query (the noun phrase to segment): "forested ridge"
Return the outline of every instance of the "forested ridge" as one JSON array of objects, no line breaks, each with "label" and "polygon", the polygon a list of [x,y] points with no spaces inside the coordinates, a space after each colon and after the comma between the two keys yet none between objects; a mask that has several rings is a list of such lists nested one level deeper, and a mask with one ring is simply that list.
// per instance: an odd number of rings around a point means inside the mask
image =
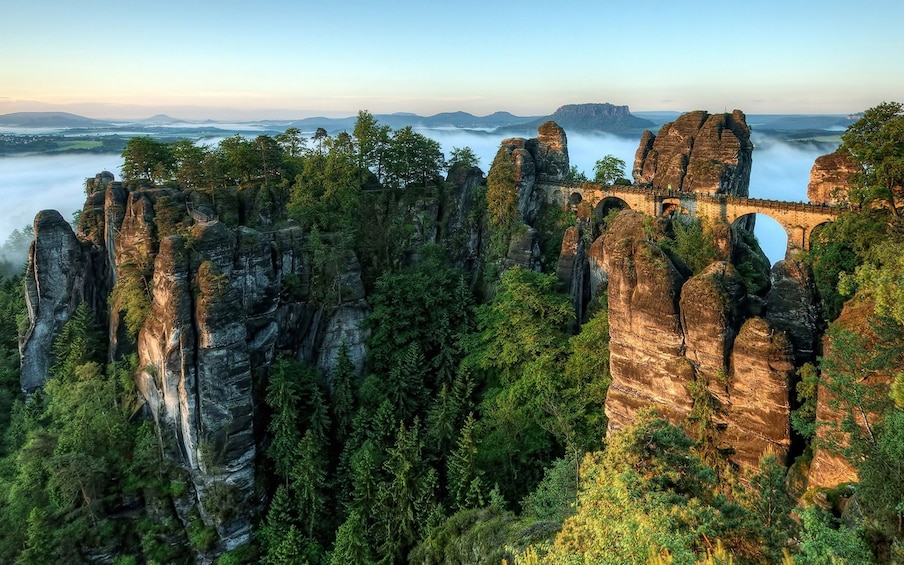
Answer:
[{"label": "forested ridge", "polygon": [[[21,276],[6,277],[0,292],[0,563],[271,563],[343,564],[348,563],[897,563],[904,562],[904,227],[901,215],[904,179],[904,117],[899,103],[872,108],[843,135],[843,146],[863,169],[847,197],[852,210],[818,232],[805,258],[818,285],[830,348],[799,371],[793,420],[797,458],[786,467],[767,454],[757,472],[741,473],[710,447],[700,415],[677,426],[652,411],[641,412],[635,424],[605,438],[609,325],[605,295],[592,303],[581,325],[549,259],[540,273],[505,263],[509,241],[519,233],[513,163],[501,150],[484,182],[472,195],[477,205],[467,219],[481,257],[467,253],[467,237],[443,225],[431,226],[447,236],[426,242],[411,214],[427,199],[448,206],[450,177],[480,164],[469,148],[456,148],[446,160],[437,143],[408,128],[393,131],[362,111],[352,132],[331,136],[321,130],[309,138],[293,128],[278,136],[230,137],[214,148],[134,137],[124,149],[123,184],[195,191],[204,197],[204,213],[230,225],[302,225],[311,259],[310,296],[321,303],[339,302],[346,256],[357,256],[369,305],[366,373],[359,376],[347,351],[329,376],[287,354],[274,359],[255,400],[257,508],[252,542],[222,553],[213,523],[237,511],[234,493],[224,486],[206,497],[203,510],[185,517],[177,505],[190,487],[185,471],[167,457],[169,440],[143,415],[133,376],[139,368],[135,354],[111,362],[102,317],[81,304],[55,341],[49,381],[26,399],[20,394],[18,341],[27,317]],[[649,235],[650,241],[698,272],[713,260],[712,234],[702,224],[677,225]],[[856,469],[860,481],[830,490],[802,489],[801,478],[816,446],[834,445]],[[133,340],[149,311],[148,276],[139,266],[120,275],[112,300],[122,305]],[[565,228],[580,220],[562,210],[543,210],[543,251],[557,253]],[[817,427],[817,385],[832,395],[845,440]],[[161,237],[186,231],[186,212],[160,199],[155,219]],[[624,174],[605,158],[598,164],[608,183]],[[282,293],[298,293],[300,280],[283,279]]]}]

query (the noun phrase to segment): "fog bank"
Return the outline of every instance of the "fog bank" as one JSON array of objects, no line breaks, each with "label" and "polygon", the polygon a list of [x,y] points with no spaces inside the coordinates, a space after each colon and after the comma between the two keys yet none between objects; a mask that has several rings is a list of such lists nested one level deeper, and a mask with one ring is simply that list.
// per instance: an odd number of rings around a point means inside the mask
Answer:
[{"label": "fog bank", "polygon": [[48,155],[17,157],[0,157],[0,191],[5,202],[0,209],[0,241],[5,241],[13,230],[32,224],[36,214],[43,209],[56,209],[67,219],[71,219],[74,211],[82,209],[85,199],[85,180],[104,170],[112,171],[118,179],[122,157],[116,154],[73,154],[69,155]]}]

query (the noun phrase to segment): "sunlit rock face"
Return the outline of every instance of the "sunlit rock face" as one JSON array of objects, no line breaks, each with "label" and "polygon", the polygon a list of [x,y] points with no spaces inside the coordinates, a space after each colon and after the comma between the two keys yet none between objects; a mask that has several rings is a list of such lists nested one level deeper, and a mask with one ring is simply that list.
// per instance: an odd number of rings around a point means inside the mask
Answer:
[{"label": "sunlit rock face", "polygon": [[753,146],[744,113],[738,110],[729,113],[711,115],[704,111],[690,112],[682,115],[673,122],[663,125],[656,135],[645,131],[635,155],[633,177],[636,184],[654,188],[742,196],[748,196]]},{"label": "sunlit rock face", "polygon": [[629,211],[620,213],[606,237],[604,249],[606,270],[608,274],[608,300],[610,331],[610,367],[612,378],[605,407],[610,433],[633,423],[639,409],[652,406],[671,421],[682,421],[692,409],[693,401],[686,385],[693,377],[693,368],[682,355],[684,343],[680,323],[678,299],[684,279],[665,254],[651,243],[637,236],[638,227],[642,231],[642,215]]},{"label": "sunlit rock face", "polygon": [[[755,468],[763,454],[774,453],[783,461],[790,448],[790,395],[795,366],[795,351],[790,336],[756,314],[763,310],[763,297],[749,295],[748,282],[730,261],[718,260],[693,277],[685,278],[670,258],[646,238],[642,215],[628,210],[620,212],[605,235],[601,259],[594,260],[607,278],[610,333],[610,368],[612,379],[605,406],[611,432],[633,424],[638,410],[651,407],[674,423],[695,432],[703,414],[712,444],[739,468]],[[773,298],[774,307],[803,295],[778,289]],[[597,241],[591,248],[591,257],[601,254]],[[743,255],[734,251],[727,256]]]},{"label": "sunlit rock face", "polygon": [[785,462],[791,443],[790,414],[791,379],[794,373],[794,359],[792,347],[785,334],[777,331],[761,318],[755,317],[747,320],[741,328],[732,348],[724,401],[716,419],[720,446],[731,450],[730,459],[743,468],[756,468],[761,457],[770,453],[775,454],[779,461]]},{"label": "sunlit rock face", "polygon": [[807,197],[810,202],[816,204],[833,204],[846,203],[848,199],[848,194],[854,175],[860,172],[860,168],[845,149],[839,149],[832,153],[821,156],[816,159],[810,173],[810,179],[807,189]]}]

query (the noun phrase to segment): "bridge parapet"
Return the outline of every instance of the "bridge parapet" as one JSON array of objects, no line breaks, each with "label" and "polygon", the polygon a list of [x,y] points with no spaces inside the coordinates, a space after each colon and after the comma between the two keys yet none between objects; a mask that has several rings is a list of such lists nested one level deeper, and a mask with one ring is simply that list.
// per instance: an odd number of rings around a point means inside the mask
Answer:
[{"label": "bridge parapet", "polygon": [[592,183],[553,183],[540,181],[535,188],[544,191],[547,202],[563,205],[567,203],[575,204],[574,194],[580,195],[579,201],[595,207],[608,198],[617,198],[633,209],[648,215],[662,215],[678,205],[692,215],[714,221],[733,223],[743,216],[759,213],[771,217],[784,228],[788,236],[788,250],[808,249],[812,232],[818,226],[834,220],[850,208],[823,203],[816,204],[757,198],[750,198],[728,195],[655,189],[635,186],[611,186]]}]

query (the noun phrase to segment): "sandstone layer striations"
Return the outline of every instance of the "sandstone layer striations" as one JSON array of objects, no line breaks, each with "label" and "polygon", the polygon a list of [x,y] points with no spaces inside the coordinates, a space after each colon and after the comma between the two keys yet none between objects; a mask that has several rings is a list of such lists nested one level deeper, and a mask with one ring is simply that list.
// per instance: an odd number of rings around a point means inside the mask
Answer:
[{"label": "sandstone layer striations", "polygon": [[[663,233],[649,230],[641,214],[626,209],[618,214],[605,234],[590,247],[590,283],[607,281],[610,331],[610,370],[612,378],[605,405],[610,432],[632,424],[639,409],[652,408],[676,424],[687,426],[688,432],[705,438],[732,463],[744,468],[757,466],[762,455],[773,452],[783,461],[791,450],[791,396],[796,363],[812,357],[816,323],[809,315],[817,311],[809,280],[798,263],[778,267],[777,285],[769,287],[768,260],[751,261],[748,254],[757,252],[726,223],[719,231],[730,248],[716,254],[722,257],[690,278],[681,274],[685,267],[656,243]],[[788,317],[799,315],[804,317],[796,325]],[[793,308],[792,315],[783,314],[790,304]],[[740,269],[731,261],[742,261],[744,268]]]},{"label": "sandstone layer striations", "polygon": [[738,110],[728,113],[711,115],[704,111],[690,112],[682,115],[673,122],[663,125],[657,134],[648,131],[644,133],[635,156],[633,168],[633,177],[636,184],[661,189],[742,196],[748,196],[753,146],[744,113]]},{"label": "sandstone layer striations", "polygon": [[809,201],[816,204],[834,204],[845,203],[849,200],[847,196],[854,176],[860,171],[857,164],[846,150],[839,149],[832,153],[818,157],[811,168],[809,183],[807,189],[807,196]]}]

